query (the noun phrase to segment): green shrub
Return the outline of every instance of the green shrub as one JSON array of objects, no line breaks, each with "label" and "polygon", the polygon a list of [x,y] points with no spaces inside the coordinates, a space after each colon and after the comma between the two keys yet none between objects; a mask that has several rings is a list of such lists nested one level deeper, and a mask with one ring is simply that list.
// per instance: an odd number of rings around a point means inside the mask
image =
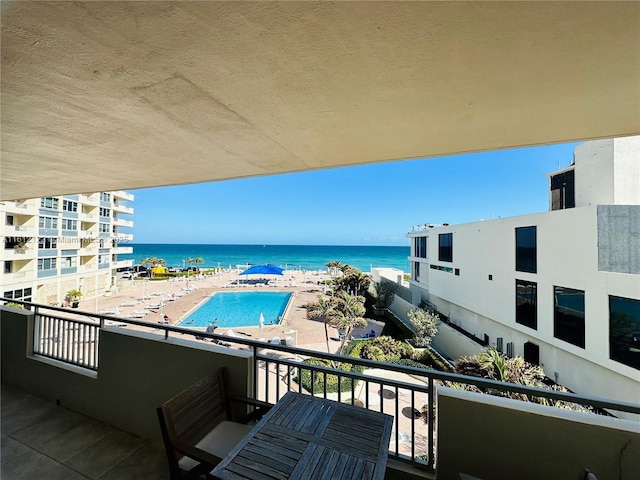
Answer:
[{"label": "green shrub", "polygon": [[[338,375],[332,374],[326,374],[323,372],[313,372],[301,366],[299,369],[299,373],[294,379],[303,388],[310,392],[312,391],[316,393],[325,391],[325,375],[326,377],[326,393],[336,393],[338,390]],[[303,361],[303,364],[320,366],[329,368],[334,367],[329,360],[317,358],[310,358]],[[347,372],[361,373],[365,368],[347,363],[342,363],[336,366],[340,370]],[[342,377],[340,384],[341,392],[350,392],[352,388],[353,379],[346,377]],[[354,389],[357,384],[357,380],[355,380]],[[313,378],[313,390],[312,387],[312,376]]]},{"label": "green shrub", "polygon": [[360,358],[363,358],[371,360],[378,361],[382,362],[387,361],[387,356],[383,350],[379,347],[373,344],[373,342],[369,342],[360,349]]},{"label": "green shrub", "polygon": [[414,326],[416,331],[412,342],[416,347],[425,347],[429,345],[433,337],[437,334],[439,323],[439,315],[435,309],[413,308],[406,313],[409,320]]},{"label": "green shrub", "polygon": [[7,302],[5,305],[9,307],[15,308],[18,309],[24,309],[25,307],[21,304],[14,302]]}]

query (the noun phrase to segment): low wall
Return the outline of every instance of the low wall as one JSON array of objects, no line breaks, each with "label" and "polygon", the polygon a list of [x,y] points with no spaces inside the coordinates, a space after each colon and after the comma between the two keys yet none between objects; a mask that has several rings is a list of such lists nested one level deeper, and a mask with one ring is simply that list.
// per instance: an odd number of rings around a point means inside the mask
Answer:
[{"label": "low wall", "polygon": [[476,355],[482,352],[484,348],[476,342],[450,326],[443,322],[440,322],[438,332],[432,341],[433,346],[447,357],[455,360],[463,356],[471,356]]},{"label": "low wall", "polygon": [[437,480],[459,480],[459,472],[489,480],[556,480],[576,479],[580,471],[585,468],[593,472],[600,480],[612,479],[635,480],[640,469],[640,424],[636,422],[540,405],[499,397],[439,387],[437,391]]},{"label": "low wall", "polygon": [[38,356],[33,356],[31,341],[35,317],[31,312],[2,307],[0,311],[1,358],[2,382],[19,388],[49,401],[58,402],[65,407],[145,438],[157,441],[161,440],[155,408],[201,378],[222,367],[227,367],[231,393],[242,395],[250,395],[253,364],[251,352],[225,348],[208,343],[191,341],[173,337],[166,339],[161,335],[116,328],[101,328],[99,340],[99,365],[97,373]]}]

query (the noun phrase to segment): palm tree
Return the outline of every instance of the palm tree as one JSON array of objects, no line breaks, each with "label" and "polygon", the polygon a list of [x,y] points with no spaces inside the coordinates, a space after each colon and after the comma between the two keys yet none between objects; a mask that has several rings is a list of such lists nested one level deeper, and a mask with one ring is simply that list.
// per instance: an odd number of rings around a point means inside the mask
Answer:
[{"label": "palm tree", "polygon": [[[204,261],[202,257],[193,257],[195,258],[191,258],[192,263],[195,263],[197,267],[198,264],[204,263]],[[199,266],[198,269],[199,271]]]},{"label": "palm tree", "polygon": [[333,297],[327,297],[323,295],[318,295],[318,301],[307,305],[308,314],[312,317],[322,318],[324,322],[324,326],[327,349],[327,352],[330,353],[328,328],[328,324],[330,324],[336,316],[336,302]]},{"label": "palm tree", "polygon": [[340,329],[344,332],[339,349],[339,354],[342,355],[346,343],[354,328],[368,325],[367,322],[363,317],[366,311],[364,304],[366,299],[362,296],[352,295],[342,290],[335,298],[336,306],[336,314],[332,319],[332,324]]},{"label": "palm tree", "polygon": [[166,263],[164,259],[162,259],[155,257],[148,257],[139,262],[143,265],[150,265],[150,275],[152,278],[154,274],[153,269],[158,266],[162,266]]}]

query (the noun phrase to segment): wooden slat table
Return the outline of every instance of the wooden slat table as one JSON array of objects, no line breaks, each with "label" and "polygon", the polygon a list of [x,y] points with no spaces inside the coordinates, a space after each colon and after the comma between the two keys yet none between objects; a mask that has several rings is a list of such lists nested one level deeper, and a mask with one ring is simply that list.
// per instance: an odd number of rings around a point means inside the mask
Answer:
[{"label": "wooden slat table", "polygon": [[224,480],[272,480],[276,479],[307,480],[317,479],[354,480],[380,480],[384,479],[393,416],[353,406],[289,391],[262,419],[253,429],[212,472],[215,477]]}]

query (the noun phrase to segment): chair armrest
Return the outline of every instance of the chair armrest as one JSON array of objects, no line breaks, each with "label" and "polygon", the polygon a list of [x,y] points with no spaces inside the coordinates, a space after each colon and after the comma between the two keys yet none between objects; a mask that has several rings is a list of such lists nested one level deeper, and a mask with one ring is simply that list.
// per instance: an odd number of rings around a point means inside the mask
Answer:
[{"label": "chair armrest", "polygon": [[235,396],[230,398],[231,401],[255,407],[255,409],[251,412],[239,420],[240,423],[248,423],[251,421],[258,420],[271,409],[273,405],[267,402],[262,401],[245,397],[239,397]]}]

